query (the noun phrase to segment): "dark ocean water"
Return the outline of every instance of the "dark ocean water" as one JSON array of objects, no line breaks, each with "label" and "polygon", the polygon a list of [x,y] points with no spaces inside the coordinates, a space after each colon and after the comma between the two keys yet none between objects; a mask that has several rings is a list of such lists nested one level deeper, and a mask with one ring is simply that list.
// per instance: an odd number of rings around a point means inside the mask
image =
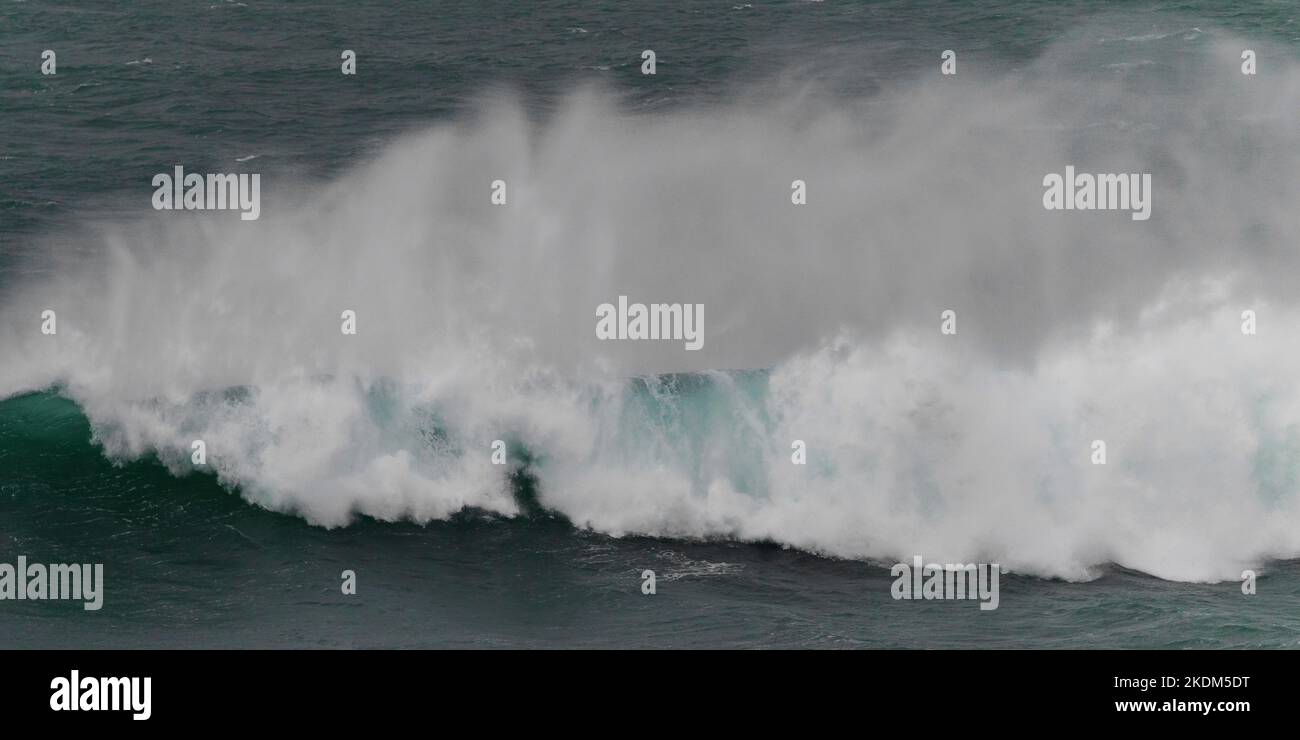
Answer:
[{"label": "dark ocean water", "polygon": [[[937,66],[940,49],[960,48],[962,67],[993,75],[1025,69],[1059,43],[1079,40],[1106,49],[1083,74],[1114,78],[1110,60],[1135,63],[1133,76],[1152,75],[1142,60],[1175,67],[1231,33],[1260,39],[1280,60],[1300,48],[1300,12],[1294,3],[916,2],[266,2],[0,2],[0,297],[76,258],[89,235],[138,218],[150,178],[175,163],[211,173],[252,165],[271,182],[319,182],[380,155],[392,138],[460,115],[491,90],[507,90],[539,119],[556,112],[568,92],[588,85],[618,99],[629,115],[656,116],[758,94],[771,79],[814,81],[828,94],[851,99],[888,99]],[[345,527],[315,527],[290,504],[276,506],[208,473],[173,474],[153,449],[106,456],[101,443],[114,427],[96,430],[55,373],[46,389],[0,400],[0,563],[22,555],[45,562],[103,562],[108,589],[101,613],[83,612],[78,602],[0,602],[0,647],[990,647],[1117,648],[1290,647],[1300,646],[1300,561],[1260,559],[1259,596],[1243,598],[1238,581],[1191,584],[1102,563],[1088,581],[1004,576],[999,610],[984,614],[974,602],[898,602],[890,599],[888,563],[817,556],[779,543],[611,534],[575,525],[524,470],[510,484],[520,514],[509,518],[470,505],[443,517],[356,517]],[[338,70],[340,49],[357,50],[361,75],[344,79]],[[662,70],[654,78],[640,74],[640,51],[655,48]],[[351,568],[359,578],[355,597],[340,593],[340,572]],[[58,52],[58,75],[40,75],[41,50]],[[657,572],[657,594],[642,595],[640,572]],[[16,348],[0,347],[0,362],[17,366]]]},{"label": "dark ocean water", "polygon": [[[1244,599],[1236,582],[1205,585],[1170,582],[1115,567],[1087,584],[1011,576],[1003,578],[999,609],[981,613],[976,602],[894,602],[888,570],[878,565],[822,558],[769,544],[695,543],[637,537],[617,538],[575,529],[561,518],[540,512],[507,522],[467,512],[426,526],[361,520],[345,529],[327,530],[251,506],[200,474],[176,479],[151,460],[115,467],[88,444],[89,428],[72,403],[32,396],[6,402],[0,433],[5,553],[37,553],[50,562],[102,562],[108,590],[101,612],[89,615],[78,602],[5,602],[5,645],[29,647],[591,647],[1036,648],[1292,648],[1300,637],[1294,606],[1300,599],[1300,564],[1278,564],[1257,582],[1263,597]],[[359,575],[356,596],[342,595],[339,574],[349,568]],[[656,595],[642,595],[640,573],[647,568],[657,571]]]}]

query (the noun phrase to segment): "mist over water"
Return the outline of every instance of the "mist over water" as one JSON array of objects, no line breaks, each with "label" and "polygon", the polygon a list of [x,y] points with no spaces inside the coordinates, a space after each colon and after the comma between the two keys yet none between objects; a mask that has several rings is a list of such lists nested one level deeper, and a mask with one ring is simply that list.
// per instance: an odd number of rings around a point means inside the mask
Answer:
[{"label": "mist over water", "polygon": [[[582,527],[614,535],[770,541],[827,556],[884,561],[998,562],[1014,572],[1082,581],[1109,562],[1171,580],[1223,581],[1278,558],[1300,558],[1300,515],[1296,514],[1300,357],[1293,348],[1300,153],[1300,65],[1288,54],[1220,36],[1162,58],[1130,37],[1080,33],[1012,70],[959,64],[956,78],[920,72],[884,90],[852,96],[793,72],[717,101],[648,112],[629,108],[616,88],[582,87],[542,114],[512,92],[486,92],[470,111],[392,140],[374,156],[329,180],[264,171],[262,219],[150,211],[147,181],[125,186],[121,198],[140,214],[85,226],[77,253],[50,251],[8,275],[0,299],[0,397],[55,387],[81,405],[105,454],[120,461],[155,454],[178,476],[190,471],[189,442],[204,439],[216,477],[253,502],[332,528],[363,514],[384,520],[440,520],[470,507],[510,517],[522,513],[510,479],[522,463],[538,482],[537,503]],[[1135,223],[1126,212],[1050,212],[1042,209],[1043,176],[1072,164],[1081,172],[1152,173],[1152,219]],[[704,349],[686,353],[680,341],[597,341],[595,308],[623,294],[633,301],[705,304]],[[1241,48],[1267,59],[1256,78],[1240,74]],[[515,465],[491,465],[492,440],[509,440]],[[39,334],[39,313],[57,310],[58,336]],[[509,205],[491,206],[489,183],[506,180]],[[939,335],[942,310],[957,311],[958,335]],[[807,181],[808,205],[790,205],[790,182]],[[1091,440],[1107,441],[1108,465],[1090,464]],[[358,334],[339,334],[342,310],[357,311]],[[1259,335],[1243,336],[1240,312],[1257,311]],[[808,443],[808,465],[790,464],[792,440]],[[1189,26],[1168,41],[1191,42],[1206,32]]]}]

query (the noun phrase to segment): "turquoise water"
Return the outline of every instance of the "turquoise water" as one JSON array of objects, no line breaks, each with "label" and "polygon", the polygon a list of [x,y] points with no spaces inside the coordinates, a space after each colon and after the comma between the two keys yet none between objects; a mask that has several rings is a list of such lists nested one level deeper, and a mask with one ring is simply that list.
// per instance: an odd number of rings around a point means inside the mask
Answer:
[{"label": "turquoise water", "polygon": [[[885,481],[909,491],[880,510],[918,509],[936,523],[927,543],[967,512],[941,472],[943,444],[921,434],[887,454],[842,435],[812,452],[809,467],[824,485],[774,513],[744,502],[782,502],[789,426],[858,412],[843,384],[826,384],[824,407],[788,379],[784,350],[745,365],[767,371],[641,375],[607,390],[505,392],[489,401],[413,388],[404,374],[443,377],[403,355],[375,379],[333,368],[319,385],[295,385],[316,368],[310,342],[285,335],[238,345],[204,344],[207,324],[183,323],[214,308],[213,294],[252,304],[354,270],[362,283],[366,268],[322,248],[290,269],[249,251],[233,231],[195,229],[190,240],[168,235],[137,256],[63,290],[89,296],[105,317],[157,316],[168,356],[201,358],[224,383],[145,353],[123,319],[120,337],[48,365],[13,333],[0,333],[0,558],[105,564],[105,608],[92,616],[75,603],[0,602],[0,647],[751,647],[1282,648],[1300,646],[1300,566],[1292,539],[1224,525],[1217,509],[1180,519],[1188,502],[1156,483],[1144,516],[1066,539],[1078,550],[1059,555],[1030,536],[1047,522],[1071,534],[1070,474],[1024,473],[1038,493],[995,508],[1006,521],[1041,502],[1048,513],[1014,526],[970,524],[953,557],[995,557],[1014,565],[992,614],[969,602],[895,602],[891,597],[892,532],[835,527],[864,517],[844,491]],[[1149,108],[1080,107],[1098,117],[1071,125],[1096,131],[1062,146],[1083,157],[1121,135],[1159,142],[1205,133],[1178,113],[1216,44],[1242,35],[1260,44],[1264,80],[1290,79],[1300,44],[1300,12],[1293,3],[813,2],[216,2],[0,4],[0,302],[6,329],[26,320],[32,287],[120,246],[128,251],[153,238],[146,203],[152,176],[176,163],[210,173],[252,166],[265,175],[268,214],[364,164],[427,155],[391,151],[392,141],[474,113],[487,95],[506,95],[530,121],[576,118],[574,128],[533,129],[538,172],[565,151],[579,173],[620,135],[567,97],[587,89],[631,119],[697,114],[699,128],[743,128],[707,112],[741,101],[766,101],[802,87],[870,109],[907,97],[937,68],[941,49],[959,48],[959,70],[979,79],[1010,75],[1031,89],[1060,72],[1070,84],[1118,84]],[[1270,522],[1294,522],[1296,422],[1284,402],[1252,387],[1242,395],[1259,404],[1249,484],[1215,490],[1215,500],[1264,501]],[[422,237],[462,208],[401,228],[437,196],[407,204],[395,188],[380,232],[359,215],[279,233],[273,245],[313,244],[360,222],[355,239],[400,273],[411,263],[379,256],[384,244]],[[1066,262],[1050,281],[971,268],[957,277],[1033,315],[1051,314],[1030,301],[1081,292],[1065,284],[1079,265]],[[458,489],[456,461],[498,433],[508,439],[512,465],[500,495]],[[483,231],[464,227],[467,254],[423,275],[429,306],[392,302],[434,322],[459,318],[436,295],[462,279]],[[1291,109],[1260,113],[1238,132],[1208,135],[1244,173],[1266,172],[1270,151],[1257,127]],[[1281,255],[1296,233],[1260,206],[1231,237],[1244,254]],[[719,168],[663,147],[641,164],[665,163],[663,194]],[[214,472],[187,469],[188,438],[159,442],[171,432],[213,438]],[[1018,342],[1040,332],[1027,320],[988,341],[996,357],[1033,353]],[[565,244],[600,228],[558,217],[526,226]],[[1194,544],[1194,565],[1171,565],[1131,540],[1164,541]],[[1144,481],[1144,464],[1195,469],[1201,454],[1176,450],[1123,469]],[[549,284],[547,241],[510,290]],[[807,303],[838,294],[833,271],[794,285]],[[844,422],[855,433],[888,435],[902,428],[883,416]],[[510,137],[454,138],[450,149],[511,149]],[[780,159],[777,150],[740,145],[730,166]],[[1217,253],[1182,264],[1187,275],[1228,273]],[[981,118],[938,129],[1003,142]],[[1260,292],[1288,293],[1287,271],[1260,268]],[[176,266],[162,254],[190,249],[231,258]],[[1245,597],[1233,576],[1243,565],[1259,569],[1258,595]],[[330,455],[303,452],[334,429],[350,436]],[[506,308],[502,314],[564,314],[560,302]],[[339,49],[357,49],[359,76],[340,78]],[[830,300],[810,311],[831,326],[848,303]],[[58,75],[38,74],[42,49],[58,51]],[[640,74],[643,48],[658,52],[659,75]],[[638,218],[614,201],[605,229]],[[1115,256],[1119,285],[1146,279]],[[472,417],[486,407],[504,421],[483,430]],[[357,572],[357,595],[340,593],[340,572]],[[797,263],[766,263],[762,271],[798,277]],[[943,237],[995,230],[1002,215]],[[642,570],[657,572],[657,594],[641,594]],[[872,478],[900,449],[917,455]],[[827,172],[854,153],[823,151]],[[728,229],[703,225],[710,245],[726,240]],[[1041,437],[1072,434],[1065,422],[1042,427]],[[734,254],[710,264],[722,284]],[[1278,100],[1294,102],[1296,86],[1280,83]],[[931,147],[902,137],[889,151]],[[1160,418],[1183,427],[1179,405]],[[1027,126],[1025,142],[1053,134]],[[755,283],[756,305],[775,301]],[[887,283],[872,291],[898,304]]]},{"label": "turquoise water", "polygon": [[[1119,568],[1085,584],[1013,576],[1004,578],[997,612],[980,612],[976,602],[895,602],[888,596],[892,577],[879,565],[821,558],[769,544],[697,543],[635,537],[618,539],[577,529],[545,511],[505,522],[470,512],[424,526],[362,520],[343,530],[326,530],[248,505],[203,475],[174,478],[152,460],[115,467],[86,442],[90,431],[74,406],[51,397],[28,397],[6,401],[0,429],[0,509],[5,553],[39,553],[52,562],[103,562],[108,590],[102,611],[91,620],[76,602],[5,602],[5,645],[12,647],[515,647],[697,647],[944,648],[1293,648],[1300,637],[1294,606],[1300,599],[1300,566],[1280,563],[1257,581],[1261,597],[1243,600],[1237,583],[1177,584]],[[357,595],[342,596],[339,575],[344,568],[357,571]],[[640,572],[647,567],[657,571],[657,594],[640,593]]]}]

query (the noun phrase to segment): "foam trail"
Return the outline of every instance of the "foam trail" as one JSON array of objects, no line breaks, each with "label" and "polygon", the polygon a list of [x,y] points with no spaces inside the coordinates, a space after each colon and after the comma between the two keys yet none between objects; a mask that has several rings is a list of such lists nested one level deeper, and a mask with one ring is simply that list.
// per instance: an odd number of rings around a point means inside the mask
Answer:
[{"label": "foam trail", "polygon": [[[917,81],[888,95],[857,101],[786,89],[711,107],[632,116],[604,92],[580,91],[540,122],[509,97],[488,98],[473,117],[405,138],[331,184],[298,186],[266,176],[261,221],[148,212],[131,225],[106,228],[72,260],[55,253],[40,279],[7,279],[0,307],[0,397],[56,385],[82,405],[108,455],[129,459],[154,451],[177,472],[187,471],[190,439],[205,439],[215,474],[256,502],[333,527],[357,514],[428,521],[470,506],[515,515],[505,467],[490,465],[490,442],[506,438],[534,455],[542,504],[601,532],[771,540],[834,556],[887,559],[997,560],[1023,572],[1084,579],[1110,561],[1175,580],[1224,580],[1270,558],[1300,556],[1295,504],[1296,353],[1281,339],[1297,317],[1290,277],[1297,267],[1300,67],[1280,61],[1268,89],[1241,81],[1232,43],[1205,44],[1180,67],[1115,77],[1115,51],[1066,43],[1015,76]],[[1121,213],[1060,214],[1041,209],[1041,178],[1069,163],[1094,172],[1153,172],[1153,219],[1137,224]],[[597,342],[593,308],[617,298],[706,304],[705,349],[686,353],[679,342]],[[1238,331],[1240,309],[1258,310],[1263,330],[1253,338]],[[959,310],[959,335],[938,337],[938,312]],[[1104,467],[1088,463],[1090,440],[1106,439],[1112,460]],[[58,310],[58,337],[38,334],[42,309]],[[788,205],[792,179],[809,182],[808,206]],[[489,182],[507,180],[509,206],[489,205]],[[790,440],[808,441],[809,465],[790,465]],[[340,335],[339,313],[357,311],[359,334]]]}]

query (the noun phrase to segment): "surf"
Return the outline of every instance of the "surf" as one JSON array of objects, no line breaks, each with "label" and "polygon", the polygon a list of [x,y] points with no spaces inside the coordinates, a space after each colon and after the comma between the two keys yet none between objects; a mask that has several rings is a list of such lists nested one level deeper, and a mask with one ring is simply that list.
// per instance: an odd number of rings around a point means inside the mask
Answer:
[{"label": "surf", "polygon": [[[261,217],[249,223],[200,213],[145,213],[127,222],[91,223],[77,253],[32,250],[23,268],[7,271],[0,303],[0,398],[53,389],[77,404],[97,447],[114,462],[155,458],[176,476],[195,473],[189,445],[204,440],[207,473],[254,504],[336,528],[359,517],[430,523],[470,509],[505,518],[527,515],[510,482],[523,474],[537,481],[536,506],[605,535],[773,542],[830,557],[899,563],[922,551],[939,562],[998,562],[1018,573],[1083,581],[1109,562],[1175,581],[1235,580],[1245,568],[1300,554],[1296,492],[1299,359],[1284,329],[1297,323],[1292,284],[1297,184],[1274,175],[1300,165],[1293,119],[1300,67],[1283,67],[1283,94],[1241,86],[1231,42],[1169,72],[1167,96],[1211,88],[1172,107],[1141,84],[1071,73],[1103,60],[1087,45],[1059,45],[1023,72],[992,76],[972,86],[919,78],[891,94],[857,100],[783,87],[704,107],[634,115],[609,91],[579,90],[541,117],[512,95],[487,96],[473,111],[398,139],[335,178],[305,184],[265,171]],[[1162,172],[1160,217],[1134,231],[1128,219],[1063,219],[1041,209],[1041,174],[1066,160],[1099,172]],[[601,342],[592,331],[592,310],[614,295],[665,297],[710,307],[709,343],[691,353],[675,342]],[[487,197],[494,179],[510,183],[508,206],[494,206]],[[1261,317],[1257,336],[1237,330],[1242,309]],[[957,335],[938,331],[942,310],[961,314]],[[1094,466],[1088,453],[1094,440],[1106,440],[1109,463]],[[809,183],[807,205],[789,203],[791,180]],[[57,335],[39,333],[40,314],[58,311]],[[339,333],[342,310],[358,316],[355,335]],[[503,466],[491,461],[496,440],[512,451]],[[792,442],[806,444],[806,465],[791,461]]]}]

